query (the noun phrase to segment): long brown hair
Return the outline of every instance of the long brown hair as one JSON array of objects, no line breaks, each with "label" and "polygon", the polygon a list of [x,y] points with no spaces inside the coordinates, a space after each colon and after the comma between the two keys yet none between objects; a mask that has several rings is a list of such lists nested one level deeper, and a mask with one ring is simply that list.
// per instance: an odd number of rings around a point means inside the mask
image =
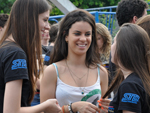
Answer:
[{"label": "long brown hair", "polygon": [[150,15],[145,15],[147,16],[144,16],[140,18],[136,21],[136,24],[140,26],[148,33],[148,34],[150,38]]},{"label": "long brown hair", "polygon": [[[34,74],[36,78],[38,78],[38,74],[37,70],[39,69],[40,70],[42,69],[41,52],[41,36],[39,26],[39,14],[43,13],[49,10],[50,9],[50,5],[48,4],[46,0],[16,0],[12,7],[12,8],[8,21],[7,27],[5,32],[4,35],[0,41],[0,45],[1,44],[12,34],[13,38],[18,45],[23,49],[27,56],[27,63],[29,78],[31,85],[31,93],[29,98],[29,102],[30,104],[34,96],[35,87]],[[39,68],[37,65],[36,61],[38,58]]]},{"label": "long brown hair", "polygon": [[90,46],[88,50],[86,55],[86,59],[85,63],[88,68],[90,64],[96,66],[97,66],[98,63],[100,63],[100,56],[98,52],[98,47],[96,41],[96,27],[94,17],[88,12],[82,9],[78,9],[76,10],[75,10],[69,13],[62,19],[60,23],[58,37],[56,39],[53,52],[51,55],[50,60],[50,64],[67,58],[68,52],[68,46],[66,40],[65,42],[65,37],[68,35],[69,31],[69,30],[74,23],[77,22],[83,21],[89,23],[91,25],[92,29],[92,41]]},{"label": "long brown hair", "polygon": [[[116,49],[114,57],[116,59],[115,63],[118,64],[117,62],[118,62],[125,68],[132,71],[138,75],[142,81],[144,87],[147,94],[150,96],[150,58],[150,40],[145,30],[137,25],[129,23],[128,24],[124,24],[120,29],[120,30],[117,35],[116,40]],[[124,78],[121,72],[119,72],[115,79],[104,96],[102,97],[105,98],[115,87],[115,86],[119,85],[123,80]]]}]

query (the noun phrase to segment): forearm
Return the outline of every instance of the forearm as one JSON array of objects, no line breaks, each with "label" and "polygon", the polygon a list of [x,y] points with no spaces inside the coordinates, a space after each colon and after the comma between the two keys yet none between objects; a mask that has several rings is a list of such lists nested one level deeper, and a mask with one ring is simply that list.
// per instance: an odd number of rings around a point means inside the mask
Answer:
[{"label": "forearm", "polygon": [[40,104],[35,106],[29,107],[21,107],[19,112],[17,113],[37,113],[44,112],[47,107],[45,106],[47,106],[46,102],[44,102]]}]

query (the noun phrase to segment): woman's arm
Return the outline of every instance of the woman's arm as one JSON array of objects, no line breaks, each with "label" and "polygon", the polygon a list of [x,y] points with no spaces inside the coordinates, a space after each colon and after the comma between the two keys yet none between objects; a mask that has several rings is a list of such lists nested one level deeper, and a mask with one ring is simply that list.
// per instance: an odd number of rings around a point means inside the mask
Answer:
[{"label": "woman's arm", "polygon": [[38,113],[46,110],[50,112],[48,113],[59,113],[60,109],[61,110],[57,102],[57,100],[49,100],[39,105],[31,107],[21,107],[21,100],[22,84],[22,80],[13,80],[15,81],[7,82],[6,85],[5,89],[4,102],[3,113]]},{"label": "woman's arm", "polygon": [[101,96],[102,98],[108,89],[108,73],[106,69],[102,66],[100,68],[100,78],[101,92]]},{"label": "woman's arm", "polygon": [[56,98],[55,97],[56,88],[57,82],[57,76],[55,68],[53,65],[49,65],[44,71],[43,77],[41,78],[40,91],[40,101],[43,102],[47,100],[48,99]]}]

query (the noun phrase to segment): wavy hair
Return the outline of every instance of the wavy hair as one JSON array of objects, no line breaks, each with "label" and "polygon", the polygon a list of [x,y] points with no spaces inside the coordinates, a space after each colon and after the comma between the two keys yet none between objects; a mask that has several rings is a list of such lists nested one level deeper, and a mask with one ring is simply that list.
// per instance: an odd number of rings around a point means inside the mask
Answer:
[{"label": "wavy hair", "polygon": [[104,25],[100,23],[96,23],[96,30],[99,35],[101,35],[101,36],[103,40],[103,45],[101,49],[103,54],[105,55],[107,59],[109,59],[111,46],[112,42],[112,38],[110,33],[107,27]]}]

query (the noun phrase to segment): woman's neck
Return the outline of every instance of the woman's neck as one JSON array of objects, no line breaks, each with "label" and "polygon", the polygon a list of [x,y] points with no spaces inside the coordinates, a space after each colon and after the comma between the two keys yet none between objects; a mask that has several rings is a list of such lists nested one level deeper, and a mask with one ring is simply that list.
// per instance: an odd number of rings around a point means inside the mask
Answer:
[{"label": "woman's neck", "polygon": [[133,73],[133,71],[125,69],[121,69],[122,72],[124,76],[124,80],[125,79],[132,73]]},{"label": "woman's neck", "polygon": [[69,55],[68,55],[66,60],[69,61],[67,62],[75,66],[80,66],[83,65],[81,66],[85,65],[85,62],[86,58],[85,60],[86,56],[85,55],[81,56]]},{"label": "woman's neck", "polygon": [[14,37],[13,39],[12,33],[11,36],[10,34],[6,40],[7,41],[14,41],[15,43]]},{"label": "woman's neck", "polygon": [[41,40],[41,44],[44,46],[48,46],[48,44],[49,44],[47,40]]}]

